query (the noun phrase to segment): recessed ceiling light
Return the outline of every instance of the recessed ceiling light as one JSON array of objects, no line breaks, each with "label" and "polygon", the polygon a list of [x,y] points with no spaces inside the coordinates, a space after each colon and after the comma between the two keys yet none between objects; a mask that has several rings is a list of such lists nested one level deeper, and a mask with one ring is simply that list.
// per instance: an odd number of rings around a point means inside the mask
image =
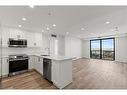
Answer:
[{"label": "recessed ceiling light", "polygon": [[31,8],[34,8],[34,5],[32,4],[28,6]]},{"label": "recessed ceiling light", "polygon": [[18,25],[18,27],[22,27],[22,25]]},{"label": "recessed ceiling light", "polygon": [[21,19],[24,21],[26,21],[26,18],[24,17]]},{"label": "recessed ceiling light", "polygon": [[81,30],[86,30],[83,28],[81,28]]},{"label": "recessed ceiling light", "polygon": [[42,31],[43,32],[44,32],[43,28]]},{"label": "recessed ceiling light", "polygon": [[108,21],[104,23],[109,24],[111,23]]},{"label": "recessed ceiling light", "polygon": [[45,29],[50,30],[50,28],[48,27]]},{"label": "recessed ceiling light", "polygon": [[114,31],[114,29],[110,29],[110,31]]},{"label": "recessed ceiling light", "polygon": [[70,32],[66,32],[67,36],[69,33]]},{"label": "recessed ceiling light", "polygon": [[53,24],[53,27],[56,27],[56,24]]}]

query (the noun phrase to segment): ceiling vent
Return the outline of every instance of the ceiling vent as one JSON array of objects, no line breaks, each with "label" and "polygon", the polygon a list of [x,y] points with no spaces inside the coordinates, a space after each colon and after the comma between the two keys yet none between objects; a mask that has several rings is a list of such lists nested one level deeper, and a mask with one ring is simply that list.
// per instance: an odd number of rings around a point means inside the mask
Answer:
[{"label": "ceiling vent", "polygon": [[51,37],[55,37],[56,39],[57,35],[53,34],[51,34]]}]

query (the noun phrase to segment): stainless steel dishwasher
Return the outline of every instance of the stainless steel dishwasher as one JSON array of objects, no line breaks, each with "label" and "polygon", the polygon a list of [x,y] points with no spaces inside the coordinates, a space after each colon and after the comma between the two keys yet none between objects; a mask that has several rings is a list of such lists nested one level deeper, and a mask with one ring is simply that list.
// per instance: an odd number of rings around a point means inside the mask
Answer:
[{"label": "stainless steel dishwasher", "polygon": [[51,59],[44,58],[43,61],[43,74],[44,78],[45,78],[51,82],[51,68],[52,64],[51,66],[52,62],[51,64]]}]

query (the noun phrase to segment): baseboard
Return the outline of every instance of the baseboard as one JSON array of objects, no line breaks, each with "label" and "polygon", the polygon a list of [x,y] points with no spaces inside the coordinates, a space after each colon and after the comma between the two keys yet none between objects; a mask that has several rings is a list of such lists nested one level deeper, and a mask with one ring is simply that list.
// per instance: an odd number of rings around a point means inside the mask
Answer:
[{"label": "baseboard", "polygon": [[84,58],[82,57],[77,57],[73,59],[71,60],[76,60]]},{"label": "baseboard", "polygon": [[[28,71],[26,70],[22,71],[20,71],[15,74],[18,75],[19,75],[27,72]],[[2,78],[6,78],[10,76],[7,74],[4,75],[2,75]],[[29,69],[28,72],[29,72],[36,70],[34,69]],[[15,76],[14,74],[13,76]]]}]

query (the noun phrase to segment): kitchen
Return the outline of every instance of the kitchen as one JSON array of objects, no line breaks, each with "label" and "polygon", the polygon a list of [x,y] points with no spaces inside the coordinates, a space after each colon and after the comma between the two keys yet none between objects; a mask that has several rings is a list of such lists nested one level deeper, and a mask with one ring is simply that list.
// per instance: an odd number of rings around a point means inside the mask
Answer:
[{"label": "kitchen", "polygon": [[[127,53],[125,52],[127,47],[126,41],[127,39],[126,27],[127,23],[125,19],[127,15],[120,15],[123,14],[127,14],[127,7],[123,6],[66,6],[33,6],[35,7],[27,6],[1,6],[0,9],[0,58],[1,58],[0,65],[0,76],[1,88],[6,89],[95,89],[97,88],[101,89],[103,88],[107,89],[112,88],[127,88],[127,83],[126,79],[127,65],[124,63],[127,63]],[[119,79],[118,73],[120,77]],[[109,19],[106,18],[109,17]]]},{"label": "kitchen", "polygon": [[[2,77],[7,77],[7,76],[11,77],[17,74],[21,74],[18,72],[25,70],[29,71],[30,70],[34,69],[43,76],[54,84],[59,88],[61,89],[63,88],[72,82],[72,62],[71,60],[75,57],[66,57],[63,55],[61,54],[64,54],[64,52],[58,52],[58,49],[62,49],[63,47],[60,46],[62,42],[63,45],[64,36],[54,35],[49,35],[45,34],[42,32],[32,32],[24,31],[20,29],[10,28],[5,27],[1,29],[3,34],[2,38],[3,44],[2,42],[3,48],[3,56],[2,73]],[[65,70],[66,68],[66,72]]]}]

